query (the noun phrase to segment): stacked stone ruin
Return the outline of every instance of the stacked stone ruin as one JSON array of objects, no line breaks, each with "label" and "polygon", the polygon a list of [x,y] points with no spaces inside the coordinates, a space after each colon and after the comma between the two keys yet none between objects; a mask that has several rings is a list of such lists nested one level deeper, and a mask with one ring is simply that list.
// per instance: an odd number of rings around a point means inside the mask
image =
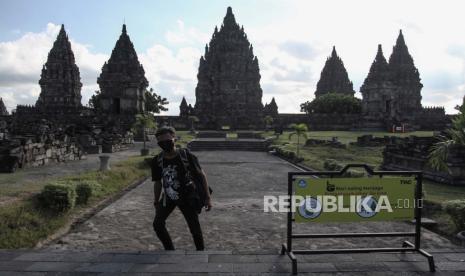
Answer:
[{"label": "stacked stone ruin", "polygon": [[24,141],[24,145],[16,143],[14,142],[18,140],[10,140],[12,144],[0,144],[1,150],[0,162],[2,162],[1,168],[6,170],[3,172],[13,172],[18,168],[36,167],[46,165],[50,163],[55,163],[78,160],[82,159],[85,154],[79,145],[74,142],[68,142],[55,140],[50,143],[35,143],[28,139]]},{"label": "stacked stone ruin", "polygon": [[448,167],[448,171],[438,171],[434,170],[429,166],[427,161],[432,145],[439,140],[435,137],[421,137],[411,136],[406,138],[392,137],[391,143],[386,146],[383,152],[383,158],[382,169],[391,170],[419,170],[423,171],[424,177],[438,182],[455,185],[465,185],[465,147],[455,146],[451,148],[446,161]]}]

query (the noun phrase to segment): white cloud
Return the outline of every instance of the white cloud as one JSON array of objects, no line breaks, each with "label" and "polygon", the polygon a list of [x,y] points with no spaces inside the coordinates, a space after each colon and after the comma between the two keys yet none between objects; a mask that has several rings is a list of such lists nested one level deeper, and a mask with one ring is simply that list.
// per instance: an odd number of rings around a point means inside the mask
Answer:
[{"label": "white cloud", "polygon": [[173,31],[174,30],[170,30],[166,31],[165,36],[166,41],[171,44],[186,45],[201,45],[207,43],[208,35],[192,27],[186,27],[182,20],[177,20],[177,29]]},{"label": "white cloud", "polygon": [[143,65],[146,73],[146,77],[157,94],[167,98],[169,102],[167,114],[175,115],[179,115],[179,103],[184,95],[187,101],[192,105],[196,102],[194,92],[197,81],[196,75],[197,75],[198,64],[201,53],[198,49],[189,47],[181,48],[176,52],[160,44],[156,44],[143,53],[139,55],[139,60]]},{"label": "white cloud", "polygon": [[[291,5],[283,0],[272,3],[280,8],[281,18],[265,23],[249,24],[248,19],[236,13],[237,22],[243,25],[259,61],[264,103],[276,98],[280,112],[299,112],[300,103],[312,99],[322,68],[334,45],[344,62],[350,78],[354,84],[354,90],[358,91],[376,54],[377,44],[382,44],[385,57],[389,58],[399,30],[403,29],[405,40],[419,70],[424,86],[422,93],[424,106],[441,105],[450,113],[455,113],[454,106],[460,103],[465,91],[465,36],[456,35],[465,33],[460,1],[450,1],[447,5],[430,2],[392,0],[381,7],[378,1],[332,1],[315,3],[307,1],[293,1]],[[187,26],[181,19],[165,32],[164,41],[159,41],[139,54],[139,58],[146,71],[146,76],[154,90],[170,101],[168,114],[175,115],[179,113],[178,105],[184,95],[190,104],[195,104],[195,85],[199,59],[204,51],[204,45],[209,42],[214,26],[209,29],[201,30],[194,26]],[[40,76],[40,71],[60,26],[49,23],[42,33],[24,33],[18,40],[0,43],[0,93],[10,109],[18,103],[34,103],[40,90],[37,83]],[[88,98],[97,88],[96,79],[108,54],[94,53],[91,47],[72,40],[72,45],[83,81],[83,104],[87,103]]]},{"label": "white cloud", "polygon": [[[39,82],[42,66],[46,63],[47,56],[60,29],[60,25],[48,23],[44,31],[37,33],[27,32],[17,40],[0,43],[0,85],[0,95],[10,111],[15,108],[19,104],[35,104],[40,92]],[[103,54],[94,54],[89,50],[90,46],[79,43],[71,39],[72,48],[79,68],[83,85],[82,92],[82,103],[86,104],[94,91],[98,89],[96,82],[100,69],[104,62],[108,57]]]}]

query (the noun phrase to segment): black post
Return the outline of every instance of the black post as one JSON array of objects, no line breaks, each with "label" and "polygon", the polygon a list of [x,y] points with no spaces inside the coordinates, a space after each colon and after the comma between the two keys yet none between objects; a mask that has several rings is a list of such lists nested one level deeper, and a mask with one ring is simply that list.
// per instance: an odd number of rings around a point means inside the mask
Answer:
[{"label": "black post", "polygon": [[288,189],[289,203],[289,207],[287,217],[287,250],[288,252],[292,252],[292,199],[291,201],[292,193],[292,184],[293,177],[291,173],[288,173]]},{"label": "black post", "polygon": [[[420,248],[421,232],[421,218],[422,212],[420,204],[422,199],[422,171],[373,171],[370,167],[365,164],[348,164],[339,172],[336,171],[288,172],[288,182],[289,208],[287,216],[287,244],[282,244],[281,254],[287,253],[292,263],[292,274],[297,275],[297,260],[294,254],[336,254],[359,253],[382,252],[415,252],[419,253],[427,258],[431,273],[435,271],[435,265],[433,256],[424,250]],[[371,233],[343,233],[321,234],[292,234],[292,227],[293,215],[292,211],[293,181],[296,176],[320,176],[325,175],[331,177],[343,175],[349,167],[363,167],[369,175],[376,175],[381,178],[385,175],[398,175],[409,176],[416,175],[415,200],[415,207],[414,212],[416,225],[415,226],[415,231],[407,232],[393,232]],[[416,238],[414,244],[409,241],[404,241],[401,248],[367,248],[308,250],[292,250],[292,238],[335,238],[358,237],[395,237],[397,236],[408,236]]]},{"label": "black post", "polygon": [[415,201],[416,199],[415,206],[415,218],[416,222],[415,229],[416,234],[415,237],[415,249],[418,250],[420,249],[421,233],[421,209],[419,205],[420,204],[420,200],[422,200],[422,173],[417,174],[417,183]]}]

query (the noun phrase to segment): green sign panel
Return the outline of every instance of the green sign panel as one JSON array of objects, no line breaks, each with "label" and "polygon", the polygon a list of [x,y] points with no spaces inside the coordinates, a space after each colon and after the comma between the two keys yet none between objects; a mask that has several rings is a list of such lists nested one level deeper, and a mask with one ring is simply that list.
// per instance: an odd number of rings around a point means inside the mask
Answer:
[{"label": "green sign panel", "polygon": [[295,222],[348,222],[373,221],[410,220],[414,218],[415,200],[415,191],[416,181],[414,177],[406,177],[384,178],[375,177],[367,178],[331,178],[317,179],[309,177],[302,177],[295,180],[293,184],[295,193],[295,197],[293,200],[295,207]]}]

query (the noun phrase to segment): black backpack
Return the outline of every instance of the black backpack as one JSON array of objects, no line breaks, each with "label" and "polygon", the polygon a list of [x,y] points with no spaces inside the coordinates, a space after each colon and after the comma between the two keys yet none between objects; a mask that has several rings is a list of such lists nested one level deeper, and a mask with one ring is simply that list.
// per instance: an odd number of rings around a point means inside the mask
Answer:
[{"label": "black backpack", "polygon": [[[202,210],[206,203],[206,197],[205,188],[203,184],[203,179],[201,175],[194,169],[190,161],[189,155],[191,154],[188,149],[184,148],[179,149],[179,154],[184,168],[186,173],[186,179],[190,179],[193,181],[195,190],[194,192],[195,206],[197,213],[200,214]],[[163,155],[161,152],[157,157],[158,165],[163,169]],[[212,190],[209,186],[209,193],[212,194]]]}]

